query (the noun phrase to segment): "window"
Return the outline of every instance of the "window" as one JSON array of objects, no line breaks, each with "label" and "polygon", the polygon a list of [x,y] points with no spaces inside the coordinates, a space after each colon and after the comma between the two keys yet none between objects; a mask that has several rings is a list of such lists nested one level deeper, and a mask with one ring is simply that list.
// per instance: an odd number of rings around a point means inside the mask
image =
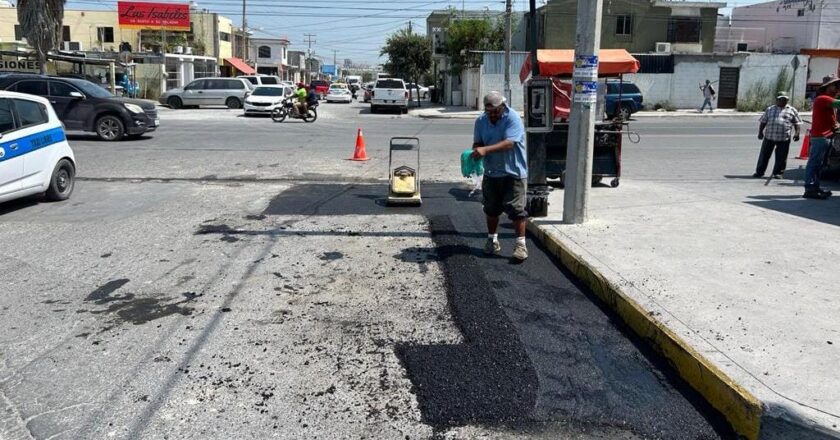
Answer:
[{"label": "window", "polygon": [[205,80],[197,80],[192,82],[185,87],[186,90],[203,90],[208,89],[207,84],[206,86],[207,81]]},{"label": "window", "polygon": [[231,40],[231,33],[221,32],[219,33],[219,37],[221,41],[230,42]]},{"label": "window", "polygon": [[259,46],[258,51],[258,57],[261,58],[271,58],[271,54],[272,52],[270,47],[268,46]]},{"label": "window", "polygon": [[39,103],[31,101],[19,99],[15,99],[14,103],[21,129],[22,128],[46,123],[48,120],[47,112],[45,106]]},{"label": "window", "polygon": [[49,95],[56,97],[71,97],[72,92],[79,92],[75,88],[65,83],[56,81],[49,81]]},{"label": "window", "polygon": [[797,16],[799,17],[803,17],[805,14],[805,9],[798,9],[797,12]]},{"label": "window", "polygon": [[97,27],[97,37],[99,42],[108,43],[114,43],[114,31],[113,27]]},{"label": "window", "polygon": [[15,39],[15,41],[20,41],[24,39],[21,26],[19,25],[14,25]]},{"label": "window", "polygon": [[246,88],[242,81],[238,80],[223,80],[224,82],[224,89],[229,90],[241,90]]},{"label": "window", "polygon": [[276,77],[271,76],[267,76],[265,77],[261,77],[261,80],[262,84],[270,85],[274,85],[279,84],[279,82]]},{"label": "window", "polygon": [[668,24],[668,29],[669,41],[673,43],[701,43],[701,32],[702,24],[700,18],[694,17],[675,17],[670,20]]},{"label": "window", "polygon": [[7,133],[16,129],[14,118],[13,115],[13,111],[12,107],[11,100],[7,99],[0,99],[0,133]]},{"label": "window", "polygon": [[375,88],[380,89],[378,88],[391,89],[405,89],[405,84],[400,80],[396,80],[390,79],[388,80],[380,80],[376,82]]},{"label": "window", "polygon": [[16,84],[15,91],[23,93],[41,96],[47,96],[47,85],[46,81],[40,80],[30,80],[26,81],[22,81]]},{"label": "window", "polygon": [[70,26],[63,26],[62,29],[62,42],[70,42],[71,40],[71,35]]},{"label": "window", "polygon": [[251,84],[256,85],[257,85],[258,81],[255,77],[249,76],[247,76],[242,78],[250,82]]},{"label": "window", "polygon": [[620,15],[616,17],[616,35],[632,35],[632,17],[629,15]]}]

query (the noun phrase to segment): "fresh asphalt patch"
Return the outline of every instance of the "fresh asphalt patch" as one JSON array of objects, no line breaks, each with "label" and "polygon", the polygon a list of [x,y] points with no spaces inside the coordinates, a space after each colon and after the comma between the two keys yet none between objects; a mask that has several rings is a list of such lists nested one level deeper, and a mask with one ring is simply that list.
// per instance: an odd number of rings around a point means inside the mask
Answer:
[{"label": "fresh asphalt patch", "polygon": [[[277,195],[260,215],[267,216],[323,216],[409,214],[422,215],[429,219],[430,231],[404,232],[300,231],[284,226],[269,230],[241,230],[221,224],[203,224],[196,234],[217,234],[224,238],[240,235],[274,235],[397,236],[430,233],[436,249],[398,249],[395,258],[424,265],[439,264],[445,277],[446,294],[454,321],[464,337],[461,345],[397,343],[395,350],[413,387],[424,422],[442,432],[448,428],[468,425],[503,426],[524,432],[558,423],[572,426],[612,428],[643,438],[680,439],[735,438],[725,420],[677,376],[671,367],[628,331],[616,316],[596,302],[595,298],[529,237],[530,259],[520,266],[503,257],[486,257],[481,253],[486,234],[479,196],[472,196],[457,184],[433,184],[423,185],[423,207],[386,207],[386,184],[297,184]],[[503,251],[511,252],[513,235],[510,223],[502,222]],[[319,257],[325,261],[342,258],[339,252],[328,252]]]}]

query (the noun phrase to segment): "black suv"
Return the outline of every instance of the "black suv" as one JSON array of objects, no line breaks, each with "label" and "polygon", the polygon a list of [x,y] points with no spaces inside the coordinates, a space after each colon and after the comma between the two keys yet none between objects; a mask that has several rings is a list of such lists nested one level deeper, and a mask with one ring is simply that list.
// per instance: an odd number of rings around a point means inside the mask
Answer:
[{"label": "black suv", "polygon": [[50,101],[55,111],[67,130],[94,132],[102,139],[108,141],[116,141],[128,137],[139,137],[145,133],[154,131],[160,123],[155,104],[149,101],[117,97],[101,87],[89,81],[76,78],[55,77],[33,74],[0,74],[0,90],[12,91],[45,97]]}]

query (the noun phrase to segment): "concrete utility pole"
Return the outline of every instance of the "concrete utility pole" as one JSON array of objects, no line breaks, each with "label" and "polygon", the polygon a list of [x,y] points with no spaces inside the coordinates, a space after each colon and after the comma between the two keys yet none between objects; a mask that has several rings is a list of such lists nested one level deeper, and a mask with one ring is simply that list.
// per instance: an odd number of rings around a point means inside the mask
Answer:
[{"label": "concrete utility pole", "polygon": [[577,21],[575,57],[574,92],[570,120],[565,180],[563,222],[569,224],[579,224],[587,221],[589,196],[591,187],[595,120],[597,116],[597,103],[598,53],[600,46],[603,0],[577,0]]},{"label": "concrete utility pole", "polygon": [[242,22],[243,44],[243,49],[244,61],[247,63],[249,56],[249,49],[247,29],[247,18],[246,1],[248,0],[242,0]]},{"label": "concrete utility pole", "polygon": [[505,65],[504,80],[504,94],[509,106],[512,99],[511,85],[510,81],[511,77],[511,52],[512,38],[511,34],[512,20],[512,0],[506,0],[505,23],[505,57],[504,61]]},{"label": "concrete utility pole", "polygon": [[317,35],[313,34],[304,34],[307,45],[308,43],[307,57],[305,61],[305,72],[307,75],[307,80],[309,80],[312,72],[309,72],[311,55],[311,47],[316,41],[311,39]]}]

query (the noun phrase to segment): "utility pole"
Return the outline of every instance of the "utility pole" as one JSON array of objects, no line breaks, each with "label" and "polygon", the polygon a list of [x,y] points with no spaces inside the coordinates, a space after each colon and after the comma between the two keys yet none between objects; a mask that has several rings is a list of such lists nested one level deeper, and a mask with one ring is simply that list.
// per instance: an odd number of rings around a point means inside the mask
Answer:
[{"label": "utility pole", "polygon": [[412,33],[412,21],[409,21],[408,24],[408,34],[411,35]]},{"label": "utility pole", "polygon": [[578,0],[574,81],[574,93],[571,111],[567,154],[564,199],[563,222],[567,224],[579,224],[587,221],[588,213],[589,194],[591,188],[595,121],[597,114],[598,53],[600,46],[603,0]]},{"label": "utility pole", "polygon": [[242,0],[242,23],[243,43],[243,47],[244,61],[247,63],[249,56],[248,32],[247,27],[247,18],[246,1],[248,0]]},{"label": "utility pole", "polygon": [[504,95],[509,105],[511,105],[512,96],[510,80],[511,78],[511,52],[512,38],[511,34],[512,20],[512,0],[506,0],[505,21],[505,57],[504,61],[505,65],[504,80]]},{"label": "utility pole", "polygon": [[311,39],[317,35],[311,34],[306,33],[308,34],[304,34],[306,42],[307,42],[308,46],[307,54],[307,58],[305,62],[305,73],[307,74],[306,83],[310,78],[311,71],[309,72],[311,56],[311,47],[316,41]]}]

